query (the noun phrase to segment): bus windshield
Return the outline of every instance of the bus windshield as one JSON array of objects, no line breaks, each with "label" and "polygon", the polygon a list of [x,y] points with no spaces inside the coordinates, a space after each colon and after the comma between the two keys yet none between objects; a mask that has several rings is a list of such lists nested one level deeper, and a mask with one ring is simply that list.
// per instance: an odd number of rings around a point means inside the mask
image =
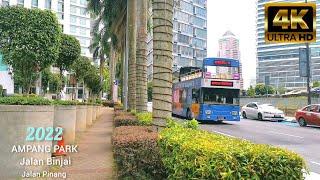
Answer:
[{"label": "bus windshield", "polygon": [[240,76],[239,75],[239,68],[237,67],[232,67],[214,66],[205,66],[206,72],[206,78],[223,79],[235,80],[239,80]]},{"label": "bus windshield", "polygon": [[202,88],[202,97],[201,99],[202,103],[207,104],[230,104],[239,105],[239,89],[229,89],[211,88]]}]

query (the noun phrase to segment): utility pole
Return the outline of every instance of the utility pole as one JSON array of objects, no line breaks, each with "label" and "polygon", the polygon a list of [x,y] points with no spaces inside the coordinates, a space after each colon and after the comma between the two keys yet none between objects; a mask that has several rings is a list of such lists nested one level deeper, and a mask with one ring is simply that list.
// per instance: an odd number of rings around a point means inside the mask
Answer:
[{"label": "utility pole", "polygon": [[[311,60],[309,52],[310,51],[309,47],[309,43],[306,43],[306,53],[307,69],[307,85],[308,101],[308,105],[312,104],[311,103],[311,99],[310,86],[310,58]],[[305,3],[307,3],[307,0],[305,0]]]}]

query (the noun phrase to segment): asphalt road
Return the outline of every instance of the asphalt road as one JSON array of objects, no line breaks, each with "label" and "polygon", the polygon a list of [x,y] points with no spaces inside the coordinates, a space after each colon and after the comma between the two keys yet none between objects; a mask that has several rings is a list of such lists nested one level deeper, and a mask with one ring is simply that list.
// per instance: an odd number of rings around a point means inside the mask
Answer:
[{"label": "asphalt road", "polygon": [[295,152],[301,155],[305,160],[308,166],[310,171],[320,174],[320,127],[299,127],[298,123],[284,122],[279,123],[277,122],[263,121],[243,119],[239,122],[225,122],[221,124],[206,124],[208,123],[201,124],[201,128],[208,131],[222,134],[233,137],[241,138],[252,141],[252,142],[262,144],[268,144],[286,148]]}]

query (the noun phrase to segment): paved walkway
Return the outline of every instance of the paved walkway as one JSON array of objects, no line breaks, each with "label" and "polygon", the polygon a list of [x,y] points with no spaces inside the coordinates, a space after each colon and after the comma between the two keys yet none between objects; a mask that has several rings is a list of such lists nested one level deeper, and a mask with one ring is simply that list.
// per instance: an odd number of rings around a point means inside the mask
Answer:
[{"label": "paved walkway", "polygon": [[113,159],[112,150],[111,139],[113,128],[112,120],[113,114],[113,110],[109,108],[104,108],[104,111],[98,120],[94,121],[92,126],[82,133],[78,141],[77,140],[78,148],[78,153],[71,154],[72,165],[61,169],[60,171],[63,171],[67,173],[67,179],[82,180],[106,180],[113,179]]}]

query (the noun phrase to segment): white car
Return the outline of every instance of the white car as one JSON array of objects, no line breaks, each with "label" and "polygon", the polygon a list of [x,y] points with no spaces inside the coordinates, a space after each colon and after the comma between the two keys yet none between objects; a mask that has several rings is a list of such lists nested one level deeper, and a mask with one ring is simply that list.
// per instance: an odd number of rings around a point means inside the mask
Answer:
[{"label": "white car", "polygon": [[255,102],[251,102],[242,107],[241,111],[243,119],[250,118],[262,120],[279,121],[285,120],[284,119],[284,115],[283,111],[280,110],[270,104],[262,104]]}]

